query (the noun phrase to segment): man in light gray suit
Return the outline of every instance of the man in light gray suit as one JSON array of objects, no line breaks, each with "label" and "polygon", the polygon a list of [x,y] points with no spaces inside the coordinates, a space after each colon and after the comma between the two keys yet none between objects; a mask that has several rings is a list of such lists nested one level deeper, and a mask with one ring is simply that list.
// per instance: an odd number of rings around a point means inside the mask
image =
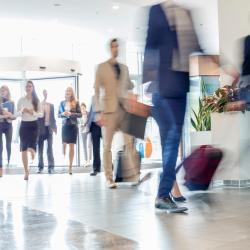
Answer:
[{"label": "man in light gray suit", "polygon": [[[127,97],[130,90],[131,92],[134,86],[130,79],[127,66],[118,62],[117,60],[119,49],[119,44],[117,39],[112,39],[110,43],[111,59],[99,65],[96,72],[94,104],[97,115],[96,120],[97,124],[102,127],[103,147],[104,147],[103,154],[103,165],[107,183],[109,188],[116,188],[116,184],[113,180],[112,161],[112,156],[111,149],[113,137],[116,131],[120,129],[124,119],[125,113],[124,105],[126,97]],[[133,148],[133,138],[125,133],[124,138],[125,145],[128,150]]]},{"label": "man in light gray suit", "polygon": [[50,174],[54,173],[54,165],[53,146],[52,148],[53,142],[53,133],[57,133],[57,127],[54,112],[54,105],[50,103],[47,102],[47,90],[44,90],[43,93],[44,99],[42,103],[41,104],[44,116],[38,120],[39,126],[38,150],[39,163],[38,166],[38,173],[42,173],[44,166],[43,152],[44,146],[44,141],[47,140],[47,147],[48,169],[48,173]]}]

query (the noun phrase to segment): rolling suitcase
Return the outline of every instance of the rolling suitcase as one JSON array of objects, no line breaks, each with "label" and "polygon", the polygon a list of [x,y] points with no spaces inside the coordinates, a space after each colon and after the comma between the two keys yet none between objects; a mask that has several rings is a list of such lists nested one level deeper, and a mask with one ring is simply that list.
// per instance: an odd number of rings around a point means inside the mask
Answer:
[{"label": "rolling suitcase", "polygon": [[184,184],[190,191],[207,190],[216,171],[222,159],[223,155],[222,150],[213,147],[208,145],[203,145],[197,149],[180,164],[176,169],[176,174],[183,167],[185,171],[184,178],[185,181]]},{"label": "rolling suitcase", "polygon": [[115,182],[138,182],[140,178],[140,166],[141,162],[139,153],[136,150],[131,153],[130,154],[125,151],[119,151],[114,162],[114,178]]}]

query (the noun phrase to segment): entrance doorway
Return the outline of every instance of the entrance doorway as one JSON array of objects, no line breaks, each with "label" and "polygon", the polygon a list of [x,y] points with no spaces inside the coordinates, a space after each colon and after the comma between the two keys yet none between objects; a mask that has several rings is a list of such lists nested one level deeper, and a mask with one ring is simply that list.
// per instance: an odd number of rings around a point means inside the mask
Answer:
[{"label": "entrance doorway", "polygon": [[[64,157],[62,151],[62,142],[61,135],[62,123],[62,119],[58,118],[58,111],[60,103],[64,99],[65,93],[66,88],[70,86],[75,90],[76,96],[78,96],[78,85],[79,75],[60,75],[52,76],[51,72],[49,76],[42,76],[36,78],[30,76],[34,76],[34,73],[30,74],[26,72],[23,79],[8,76],[8,78],[0,77],[0,86],[5,85],[9,87],[11,94],[11,98],[15,103],[16,106],[20,97],[24,95],[24,91],[25,87],[26,79],[32,80],[35,86],[36,91],[41,102],[43,99],[43,95],[42,93],[45,88],[48,92],[48,102],[54,104],[55,112],[55,116],[58,128],[57,133],[53,137],[53,147],[55,162],[55,167],[62,167],[67,166],[68,162],[68,156]],[[22,167],[21,155],[20,150],[19,130],[20,124],[20,119],[16,119],[18,120],[13,121],[13,129],[12,150],[12,154],[9,167],[18,168]],[[79,139],[75,149],[76,155],[73,162],[74,167],[80,166]],[[7,163],[7,157],[5,147],[5,139],[3,136],[3,167],[5,167]],[[45,144],[44,153],[45,166],[47,165],[46,148]],[[35,166],[39,163],[36,155],[36,158],[33,164]]]}]

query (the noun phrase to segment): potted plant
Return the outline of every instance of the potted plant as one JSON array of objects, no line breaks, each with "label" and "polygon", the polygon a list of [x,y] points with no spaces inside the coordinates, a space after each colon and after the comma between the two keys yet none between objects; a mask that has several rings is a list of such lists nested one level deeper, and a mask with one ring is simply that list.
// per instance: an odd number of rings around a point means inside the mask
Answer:
[{"label": "potted plant", "polygon": [[191,120],[191,124],[193,128],[197,131],[191,133],[191,150],[201,145],[208,145],[212,144],[211,140],[211,113],[221,113],[227,110],[231,106],[231,102],[236,104],[238,99],[237,95],[239,91],[230,86],[224,86],[223,88],[219,88],[215,91],[213,95],[206,95],[206,90],[204,82],[201,83],[202,89],[202,96],[199,100],[198,111],[192,110],[193,117],[192,115]]},{"label": "potted plant", "polygon": [[202,145],[211,145],[211,117],[209,112],[205,108],[205,106],[202,99],[199,99],[199,107],[197,112],[193,111],[194,118],[191,118],[191,123],[193,127],[195,130],[195,132],[191,132],[190,140],[191,146],[191,151],[192,151],[197,147],[201,146]]},{"label": "potted plant", "polygon": [[191,150],[192,151],[196,148],[204,144],[209,145],[211,144],[211,118],[210,114],[209,109],[207,106],[208,100],[209,102],[209,98],[206,94],[206,90],[205,85],[203,80],[201,83],[202,91],[201,90],[202,96],[203,97],[199,98],[198,108],[196,112],[193,108],[192,111],[191,124],[192,126],[195,130],[195,132],[191,132],[190,138]]}]

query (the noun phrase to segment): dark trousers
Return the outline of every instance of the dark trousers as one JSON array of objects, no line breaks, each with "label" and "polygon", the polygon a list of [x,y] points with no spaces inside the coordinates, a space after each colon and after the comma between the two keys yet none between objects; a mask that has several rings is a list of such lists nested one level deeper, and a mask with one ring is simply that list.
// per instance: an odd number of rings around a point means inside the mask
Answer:
[{"label": "dark trousers", "polygon": [[44,143],[47,139],[47,149],[48,167],[49,169],[53,169],[54,167],[54,162],[53,149],[52,144],[53,146],[53,134],[50,130],[46,125],[45,129],[44,134],[40,135],[38,141],[38,154],[39,162],[38,167],[41,171],[44,167],[44,161],[43,157],[44,147]]},{"label": "dark trousers", "polygon": [[11,146],[12,140],[13,128],[11,123],[5,122],[0,122],[0,168],[2,168],[3,164],[2,156],[3,150],[3,134],[5,134],[6,142],[6,147],[7,155],[8,165],[10,160],[11,154]]},{"label": "dark trousers", "polygon": [[178,153],[179,146],[181,137],[185,114],[186,108],[186,98],[165,98],[157,94],[153,94],[153,105],[152,114],[156,121],[159,127],[160,136],[161,140],[162,152],[162,159],[163,171],[161,175],[158,193],[158,197],[164,198],[168,197],[171,190],[176,179],[176,174],[175,170]]},{"label": "dark trousers", "polygon": [[92,140],[93,148],[93,171],[95,171],[100,172],[101,168],[100,148],[100,141],[102,137],[101,128],[94,122],[93,121],[90,127],[90,131]]}]

